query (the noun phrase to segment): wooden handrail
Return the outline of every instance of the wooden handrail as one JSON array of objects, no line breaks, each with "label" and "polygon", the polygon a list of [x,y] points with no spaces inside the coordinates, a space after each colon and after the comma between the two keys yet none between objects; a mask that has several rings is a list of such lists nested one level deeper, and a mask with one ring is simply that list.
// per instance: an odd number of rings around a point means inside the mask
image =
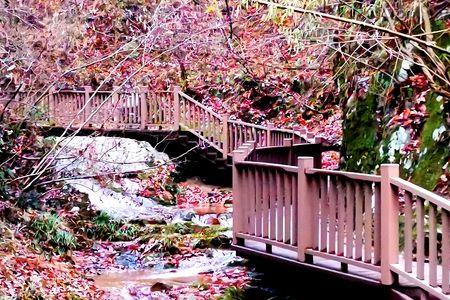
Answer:
[{"label": "wooden handrail", "polygon": [[279,164],[267,163],[263,162],[243,161],[239,161],[234,164],[238,167],[242,166],[245,167],[258,167],[270,169],[275,170],[282,170],[291,173],[297,173],[298,171],[298,167]]},{"label": "wooden handrail", "polygon": [[229,120],[228,122],[229,124],[233,124],[243,126],[251,127],[256,129],[267,130],[267,127],[260,125],[249,123],[237,120]]},{"label": "wooden handrail", "polygon": [[356,180],[371,182],[381,182],[381,176],[377,175],[367,174],[352,172],[340,171],[330,170],[311,168],[313,169],[309,169],[305,170],[305,173],[311,175],[315,174],[322,175],[332,175],[345,177],[349,179]]},{"label": "wooden handrail", "polygon": [[223,120],[222,119],[221,115],[215,112],[210,108],[202,104],[194,99],[183,92],[179,91],[179,95],[184,98],[195,104],[199,107],[208,112],[212,115],[221,120]]},{"label": "wooden handrail", "polygon": [[417,196],[421,197],[425,200],[430,202],[450,212],[450,200],[446,199],[445,198],[412,183],[403,179],[396,177],[390,179],[391,184],[396,186]]}]

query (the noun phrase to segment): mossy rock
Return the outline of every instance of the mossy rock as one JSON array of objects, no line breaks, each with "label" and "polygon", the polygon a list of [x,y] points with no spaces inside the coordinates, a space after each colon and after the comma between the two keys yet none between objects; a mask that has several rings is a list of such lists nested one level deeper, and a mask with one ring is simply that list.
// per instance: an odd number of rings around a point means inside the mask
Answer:
[{"label": "mossy rock", "polygon": [[352,171],[372,172],[375,168],[377,164],[376,158],[377,132],[378,129],[376,119],[378,98],[376,94],[369,91],[365,99],[359,99],[349,105],[346,112],[346,119],[344,123],[343,140],[343,156],[345,160],[343,168],[347,170]]},{"label": "mossy rock", "polygon": [[443,166],[450,156],[449,144],[439,142],[439,140],[436,140],[436,135],[435,131],[443,125],[444,119],[442,108],[443,102],[438,100],[435,94],[431,93],[428,98],[426,104],[429,117],[425,123],[420,137],[421,141],[420,156],[412,175],[412,182],[430,190],[434,190],[439,179],[443,172],[442,166]]}]

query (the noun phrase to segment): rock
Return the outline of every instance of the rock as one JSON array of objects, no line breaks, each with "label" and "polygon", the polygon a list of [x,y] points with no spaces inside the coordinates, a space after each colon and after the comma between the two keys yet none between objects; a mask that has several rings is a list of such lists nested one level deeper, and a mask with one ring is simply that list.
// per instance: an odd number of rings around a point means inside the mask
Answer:
[{"label": "rock", "polygon": [[220,225],[220,222],[218,218],[214,217],[209,217],[211,218],[208,218],[206,223],[210,225]]},{"label": "rock", "polygon": [[189,212],[183,213],[181,215],[181,219],[184,221],[192,221],[192,220],[195,215],[195,213],[190,211]]},{"label": "rock", "polygon": [[173,195],[169,192],[168,191],[164,191],[162,194],[163,199],[167,202],[171,202],[174,198]]},{"label": "rock", "polygon": [[172,287],[166,284],[160,282],[156,282],[158,283],[153,284],[151,288],[152,293],[153,292],[162,291],[166,291],[171,289]]}]

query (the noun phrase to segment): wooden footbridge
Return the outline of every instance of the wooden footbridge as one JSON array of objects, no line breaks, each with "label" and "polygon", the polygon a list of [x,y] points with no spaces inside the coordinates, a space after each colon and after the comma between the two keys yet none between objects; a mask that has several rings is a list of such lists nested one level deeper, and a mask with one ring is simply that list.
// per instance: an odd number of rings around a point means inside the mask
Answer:
[{"label": "wooden footbridge", "polygon": [[214,149],[221,159],[232,158],[234,209],[233,243],[237,250],[266,256],[272,258],[281,258],[293,263],[313,265],[334,272],[350,273],[376,281],[383,285],[413,285],[422,289],[425,298],[450,299],[450,201],[400,178],[398,165],[388,164],[380,166],[380,175],[364,174],[320,169],[320,139],[302,129],[289,130],[251,124],[233,120],[227,115],[217,113],[177,89],[170,91],[153,92],[143,89],[130,92],[119,90],[94,92],[88,87],[81,91],[52,91],[40,101],[48,113],[46,117],[49,124],[61,126],[149,131],[160,130],[189,132],[208,149]]}]

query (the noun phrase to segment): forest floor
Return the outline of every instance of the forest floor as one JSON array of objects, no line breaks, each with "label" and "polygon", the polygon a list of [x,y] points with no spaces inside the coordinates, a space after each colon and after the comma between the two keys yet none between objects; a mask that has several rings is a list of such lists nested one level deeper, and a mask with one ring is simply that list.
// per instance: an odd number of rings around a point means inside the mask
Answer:
[{"label": "forest floor", "polygon": [[61,143],[62,149],[54,167],[58,174],[58,178],[73,178],[69,180],[57,180],[47,186],[44,194],[27,197],[26,209],[18,209],[21,204],[1,208],[6,221],[0,224],[0,299],[235,299],[252,279],[252,275],[244,260],[238,257],[230,250],[232,197],[230,189],[204,185],[198,178],[176,183],[176,165],[164,154],[156,152],[149,144],[121,138],[77,138]]}]

